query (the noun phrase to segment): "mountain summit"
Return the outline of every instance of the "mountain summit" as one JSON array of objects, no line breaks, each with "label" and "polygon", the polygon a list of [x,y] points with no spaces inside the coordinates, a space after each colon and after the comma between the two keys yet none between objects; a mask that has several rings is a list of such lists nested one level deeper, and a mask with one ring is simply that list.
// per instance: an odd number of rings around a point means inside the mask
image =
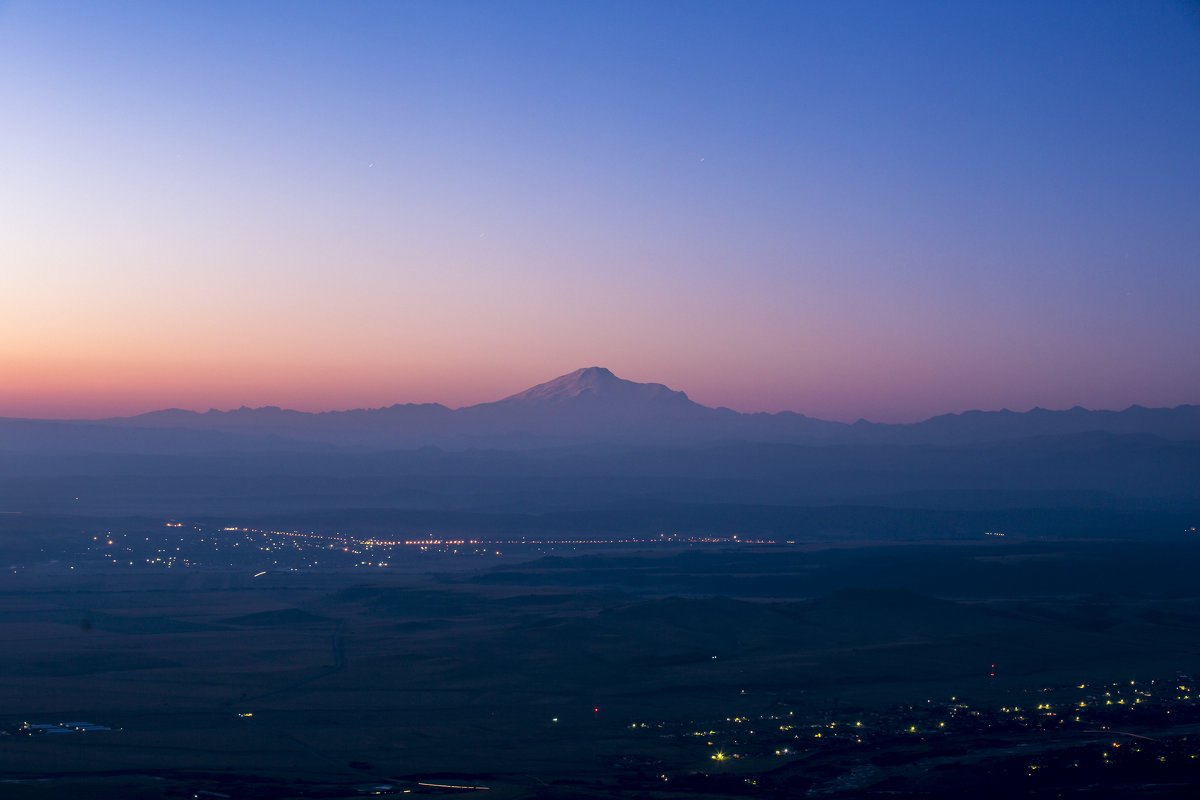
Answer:
[{"label": "mountain summit", "polygon": [[554,445],[585,443],[648,443],[685,442],[695,439],[698,430],[707,429],[705,421],[720,413],[691,401],[686,394],[656,383],[639,383],[619,378],[606,368],[594,366],[574,371],[501,400],[460,409],[458,413],[464,421],[463,431],[492,446],[501,441],[527,442]]},{"label": "mountain summit", "polygon": [[594,366],[577,370],[501,400],[491,405],[516,406],[540,406],[595,402],[639,405],[652,404],[668,404],[676,406],[698,406],[690,400],[684,392],[671,390],[664,385],[656,383],[638,383],[619,378],[608,369],[603,367]]}]

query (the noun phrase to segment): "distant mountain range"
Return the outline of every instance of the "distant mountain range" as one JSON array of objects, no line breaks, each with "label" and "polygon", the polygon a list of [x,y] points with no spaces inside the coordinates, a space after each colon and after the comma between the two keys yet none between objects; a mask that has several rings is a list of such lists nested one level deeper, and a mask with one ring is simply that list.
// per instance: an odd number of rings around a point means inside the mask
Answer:
[{"label": "distant mountain range", "polygon": [[727,408],[708,408],[661,384],[625,381],[603,367],[589,366],[498,401],[456,409],[437,404],[399,404],[381,408],[311,413],[270,407],[200,412],[170,409],[129,417],[93,421],[0,419],[0,451],[56,453],[83,452],[184,454],[189,453],[379,451],[423,448],[522,450],[584,445],[653,446],[704,446],[749,443],[808,445],[924,445],[957,446],[1097,432],[1121,435],[1145,435],[1173,441],[1200,441],[1200,406],[1188,405],[1155,409],[1133,406],[1122,411],[1093,411],[1078,407],[1060,412],[1037,408],[1027,412],[975,411],[939,416],[914,424],[844,423],[821,420],[792,412],[742,414]]}]

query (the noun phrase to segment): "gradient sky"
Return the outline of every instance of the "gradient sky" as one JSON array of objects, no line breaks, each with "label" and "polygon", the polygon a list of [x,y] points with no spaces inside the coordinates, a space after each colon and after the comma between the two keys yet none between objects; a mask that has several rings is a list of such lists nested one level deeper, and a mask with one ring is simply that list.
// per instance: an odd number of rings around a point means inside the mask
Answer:
[{"label": "gradient sky", "polygon": [[1200,404],[1200,12],[1195,4],[1167,2],[682,2],[80,3],[0,2],[0,416],[96,417],[172,406],[199,409],[271,404],[314,411],[434,400],[456,406],[500,398],[581,366],[604,365],[626,379],[663,382],[703,403],[749,411],[790,409],[829,419],[907,421],[964,409]]}]

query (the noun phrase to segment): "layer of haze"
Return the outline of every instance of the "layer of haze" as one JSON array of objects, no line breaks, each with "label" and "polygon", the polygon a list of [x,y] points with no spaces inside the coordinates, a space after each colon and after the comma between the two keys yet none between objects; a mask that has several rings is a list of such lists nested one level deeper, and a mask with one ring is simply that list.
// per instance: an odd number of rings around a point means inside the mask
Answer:
[{"label": "layer of haze", "polygon": [[1164,2],[778,2],[61,3],[0,1],[0,416],[95,417],[173,406],[198,409],[269,404],[312,410],[435,400],[454,406],[493,400],[582,366],[603,364],[627,379],[664,382],[704,403],[748,411],[790,409],[825,418],[905,421],[968,408],[1169,405],[1200,400],[1200,20],[1194,6]]}]

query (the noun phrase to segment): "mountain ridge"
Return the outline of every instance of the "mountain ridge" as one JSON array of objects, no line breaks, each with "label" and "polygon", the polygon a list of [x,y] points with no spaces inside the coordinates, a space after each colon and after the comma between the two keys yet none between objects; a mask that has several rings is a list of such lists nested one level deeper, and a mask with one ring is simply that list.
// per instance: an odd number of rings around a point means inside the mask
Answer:
[{"label": "mountain ridge", "polygon": [[501,399],[453,409],[439,403],[409,403],[373,408],[307,412],[271,406],[200,412],[174,408],[100,420],[26,420],[0,418],[0,449],[37,450],[37,439],[46,437],[55,449],[70,448],[73,433],[80,448],[118,446],[119,431],[140,431],[140,447],[171,449],[171,430],[186,448],[295,449],[311,446],[375,450],[406,449],[431,446],[454,450],[471,448],[524,449],[589,444],[692,446],[731,442],[861,445],[956,445],[1097,432],[1149,435],[1173,441],[1200,440],[1200,406],[1188,405],[1158,409],[1135,405],[1120,411],[1086,409],[1078,405],[1066,410],[1032,409],[1026,412],[970,410],[939,415],[912,424],[877,423],[861,419],[853,424],[816,419],[794,411],[746,413],[696,404],[687,394],[658,383],[639,383],[622,379],[603,366],[581,368]]}]

